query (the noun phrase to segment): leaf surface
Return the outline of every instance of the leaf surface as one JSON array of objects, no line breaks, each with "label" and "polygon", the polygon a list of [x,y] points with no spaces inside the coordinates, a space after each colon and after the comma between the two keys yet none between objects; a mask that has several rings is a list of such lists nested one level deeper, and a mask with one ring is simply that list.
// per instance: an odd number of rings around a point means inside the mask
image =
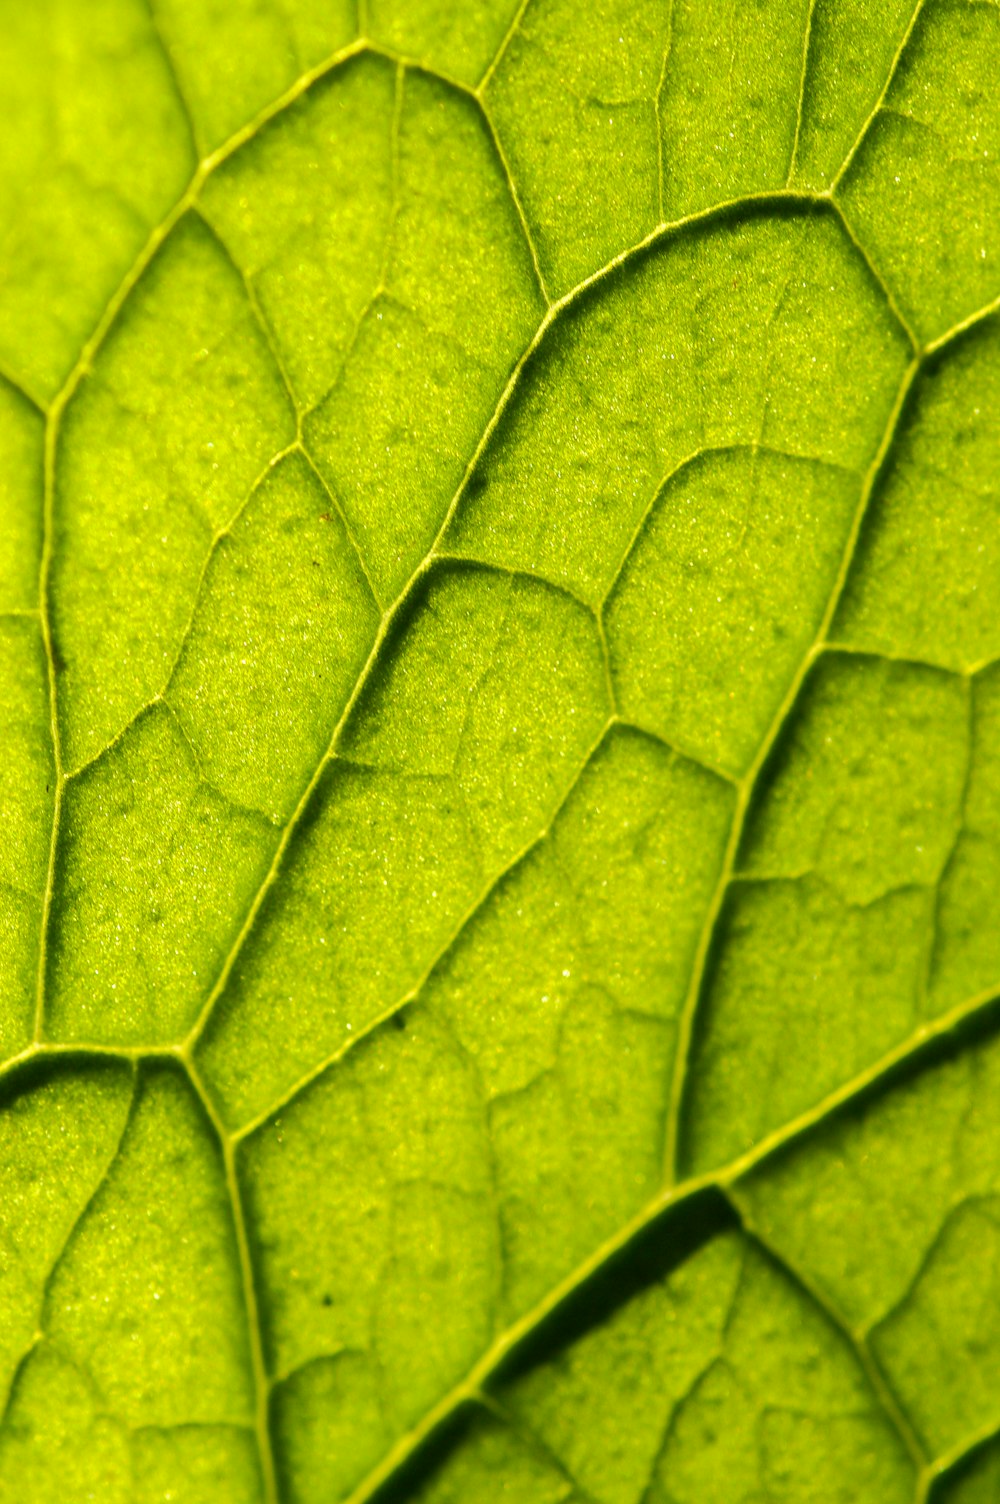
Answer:
[{"label": "leaf surface", "polygon": [[0,861],[0,1499],[121,1504],[416,1504],[807,1504],[808,1500],[986,1504],[1000,1468],[1000,939],[1000,488],[1000,11],[985,0],[814,0],[793,4],[372,0],[365,9],[320,0],[48,0],[4,13],[3,85],[17,129],[0,148],[0,696],[5,837]]}]

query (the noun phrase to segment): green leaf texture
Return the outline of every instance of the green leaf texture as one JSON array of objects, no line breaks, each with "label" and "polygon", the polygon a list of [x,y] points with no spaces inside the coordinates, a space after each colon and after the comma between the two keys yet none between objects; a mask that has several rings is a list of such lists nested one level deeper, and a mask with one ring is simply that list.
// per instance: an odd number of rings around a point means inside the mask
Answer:
[{"label": "green leaf texture", "polygon": [[996,0],[442,0],[185,0],[0,0],[0,726],[0,1499],[8,1504],[810,1504],[993,1504],[1000,1493],[1000,416],[1000,13]]}]

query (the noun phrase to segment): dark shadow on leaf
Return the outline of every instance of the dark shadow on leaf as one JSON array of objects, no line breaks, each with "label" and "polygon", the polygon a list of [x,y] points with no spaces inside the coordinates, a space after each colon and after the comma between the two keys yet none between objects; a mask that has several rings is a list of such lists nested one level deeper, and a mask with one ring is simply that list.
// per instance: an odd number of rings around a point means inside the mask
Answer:
[{"label": "dark shadow on leaf", "polygon": [[[799,1151],[802,1145],[837,1130],[852,1119],[863,1118],[867,1112],[881,1105],[886,1095],[914,1081],[922,1075],[963,1057],[978,1046],[992,1042],[1000,1031],[1000,992],[969,1015],[941,1033],[933,1035],[915,1045],[903,1059],[890,1066],[846,1101],[827,1110],[819,1121],[764,1157],[761,1167],[769,1173]],[[744,1178],[750,1180],[755,1172],[752,1168]]]},{"label": "dark shadow on leaf", "polygon": [[665,1280],[711,1239],[739,1224],[725,1197],[711,1187],[675,1203],[640,1230],[625,1246],[611,1255],[519,1343],[496,1371],[493,1382],[502,1386],[522,1377],[533,1368],[549,1363],[596,1328],[607,1323],[611,1316],[648,1288]]},{"label": "dark shadow on leaf", "polygon": [[[487,1390],[501,1387],[554,1360],[642,1292],[666,1278],[716,1235],[740,1225],[729,1204],[719,1191],[710,1189],[698,1192],[665,1210],[580,1284],[517,1345],[492,1375]],[[417,1496],[479,1427],[494,1423],[471,1401],[453,1411],[373,1497],[372,1504],[403,1504]]]},{"label": "dark shadow on leaf", "polygon": [[371,1495],[369,1504],[410,1504],[431,1481],[463,1445],[471,1440],[474,1432],[482,1422],[482,1409],[473,1402],[466,1402],[453,1412],[434,1430],[423,1444],[393,1472],[392,1476]]},{"label": "dark shadow on leaf", "polygon": [[965,1497],[971,1500],[985,1500],[1000,1497],[1000,1415],[998,1415],[997,1430],[993,1435],[972,1446],[968,1452],[932,1482],[927,1498],[927,1504],[949,1504]]},{"label": "dark shadow on leaf", "polygon": [[129,1077],[133,1070],[132,1063],[110,1055],[106,1056],[95,1053],[82,1046],[78,1054],[70,1049],[57,1055],[37,1055],[13,1067],[0,1078],[0,1114],[16,1110],[19,1101],[32,1095],[59,1077],[72,1076],[78,1079],[88,1077],[106,1077],[116,1074],[122,1077]]}]

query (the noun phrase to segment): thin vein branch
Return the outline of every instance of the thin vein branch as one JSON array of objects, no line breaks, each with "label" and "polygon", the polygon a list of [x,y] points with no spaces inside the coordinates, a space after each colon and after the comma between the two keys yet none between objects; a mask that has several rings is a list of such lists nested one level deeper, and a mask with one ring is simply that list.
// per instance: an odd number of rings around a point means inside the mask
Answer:
[{"label": "thin vein branch", "polygon": [[[856,1102],[907,1064],[916,1067],[949,1034],[1000,1005],[1000,984],[967,999],[940,1017],[934,1024],[924,1025],[873,1064],[794,1119],[762,1138],[751,1148],[721,1168],[664,1188],[631,1219],[595,1250],[533,1308],[497,1338],[473,1368],[402,1439],[352,1494],[348,1504],[364,1504],[432,1435],[439,1431],[465,1402],[476,1399],[497,1369],[517,1347],[531,1336],[540,1322],[565,1303],[577,1290],[665,1212],[709,1188],[728,1193],[742,1179],[823,1124],[835,1112]],[[0,1081],[32,1059],[54,1056],[64,1058],[100,1056],[137,1060],[179,1057],[191,1072],[190,1056],[176,1050],[147,1051],[139,1048],[43,1045],[30,1047],[0,1068]],[[203,1084],[196,1088],[211,1110],[212,1121],[220,1123]],[[221,1124],[216,1129],[222,1141],[238,1142]],[[941,1471],[945,1462],[934,1465]]]},{"label": "thin vein branch", "polygon": [[[275,467],[292,454],[300,452],[300,446],[296,440],[270,457],[253,481],[247,492],[223,527],[214,535],[206,551],[193,595],[188,617],[164,677],[162,687],[132,712],[128,719],[108,742],[78,765],[63,774],[63,784],[68,785],[97,764],[122,742],[139,720],[156,706],[163,704],[182,659],[207,587],[208,575],[221,543],[229,536],[264,481]],[[257,814],[263,814],[261,810],[253,810]]]},{"label": "thin vein branch", "polygon": [[43,1034],[48,958],[48,938],[54,888],[63,791],[63,771],[58,706],[58,687],[52,625],[50,584],[53,559],[56,455],[61,407],[54,406],[46,420],[43,468],[43,526],[39,581],[39,612],[43,644],[46,658],[50,733],[53,769],[53,797],[50,835],[40,928],[32,1038],[36,1043]]},{"label": "thin vein branch", "polygon": [[[763,208],[778,202],[818,203],[816,195],[778,193],[739,199],[658,227],[638,245],[625,250],[550,307],[508,381],[446,513],[430,551],[384,616],[376,642],[324,755],[285,830],[273,864],[181,1057],[222,1145],[238,1243],[258,1390],[257,1426],[269,1499],[277,1498],[266,1408],[266,1382],[254,1275],[235,1166],[235,1139],[225,1131],[190,1054],[280,865],[293,830],[378,659],[391,624],[429,568],[475,466],[512,394],[525,364],[557,314],[594,285],[669,234],[740,207]],[[465,1398],[474,1398],[499,1362],[585,1279],[663,1211],[708,1185],[725,1185],[784,1144],[819,1122],[832,1108],[877,1080],[880,1073],[996,1000],[993,993],[978,996],[927,1028],[811,1111],[767,1138],[723,1172],[671,1185],[493,1345],[467,1377],[406,1436],[351,1498],[365,1500]],[[207,176],[329,71],[365,49],[360,39],[305,74],[198,166],[187,189],[161,224],[151,231],[145,247],[127,272],[49,410],[46,434],[45,520],[39,606],[49,666],[50,707],[55,755],[59,758],[55,673],[49,614],[48,584],[52,552],[52,517],[59,422],[64,411],[134,288],[183,214],[194,205]],[[39,1056],[108,1055],[135,1060],[179,1053],[80,1046],[43,1046],[40,1033],[45,985],[45,954],[58,835],[61,770],[59,766],[43,921],[37,994],[38,1030],[34,1043],[1,1069],[4,1075]],[[494,60],[475,93],[481,95],[527,8],[523,1]]]},{"label": "thin vein branch", "polygon": [[187,1074],[218,1140],[223,1158],[225,1180],[237,1250],[247,1323],[252,1375],[255,1393],[255,1434],[264,1490],[265,1504],[278,1504],[279,1496],[269,1413],[270,1388],[263,1346],[262,1326],[256,1279],[235,1158],[235,1143],[225,1128],[193,1060],[187,1055],[184,1059]]},{"label": "thin vein branch", "polygon": [[194,1048],[210,1018],[248,936],[254,927],[263,903],[281,868],[289,845],[312,799],[326,766],[334,756],[347,725],[382,655],[382,650],[397,620],[436,561],[436,553],[457,509],[469,478],[519,382],[521,373],[546,331],[553,315],[551,309],[540,323],[533,338],[515,366],[473,453],[430,546],[393,602],[384,613],[370,651],[330,737],[327,747],[317,764],[283,830],[268,871],[256,892],[230,951],[185,1043],[187,1048]]},{"label": "thin vein branch", "polygon": [[830,201],[847,236],[856,252],[863,262],[868,273],[883,297],[893,317],[906,336],[915,355],[926,353],[917,334],[899,305],[891,289],[877,268],[865,246],[858,236],[841,203],[831,196]]},{"label": "thin vein branch", "polygon": [[929,357],[937,354],[968,331],[997,314],[1000,309],[1000,297],[992,300],[958,322],[941,335],[924,346],[924,354]]},{"label": "thin vein branch", "polygon": [[410,1430],[400,1437],[387,1455],[352,1492],[344,1504],[366,1504],[414,1455],[429,1438],[444,1428],[461,1406],[478,1398],[500,1366],[518,1346],[530,1336],[542,1321],[568,1300],[577,1290],[669,1207],[681,1204],[711,1184],[710,1178],[706,1177],[668,1191],[626,1224],[526,1314],[501,1334],[462,1380],[442,1397]]},{"label": "thin vein branch", "polygon": [[653,488],[641,511],[620,558],[611,575],[600,599],[599,608],[602,613],[616,588],[647,526],[653,511],[667,486],[686,469],[698,461],[707,457],[741,453],[750,449],[755,459],[759,453],[794,461],[806,461],[850,476],[859,473],[836,463],[771,445],[758,440],[750,444],[744,441],[712,445],[700,445],[669,466]]},{"label": "thin vein branch", "polygon": [[571,1472],[566,1464],[524,1417],[512,1410],[491,1393],[484,1391],[473,1397],[476,1403],[522,1442],[525,1447],[536,1454],[545,1466],[555,1472],[572,1491],[572,1504],[603,1504]]},{"label": "thin vein branch", "polygon": [[834,1302],[809,1275],[795,1265],[786,1252],[773,1243],[757,1225],[743,1199],[733,1187],[729,1185],[724,1192],[747,1237],[757,1244],[788,1278],[825,1317],[836,1330],[849,1348],[866,1377],[880,1409],[903,1445],[919,1473],[927,1466],[929,1460],[905,1411],[863,1334],[854,1329]]},{"label": "thin vein branch", "polygon": [[302,440],[298,447],[309,468],[335,511],[342,526],[349,545],[373,602],[380,608],[379,598],[362,551],[356,537],[350,520],[337,494],[328,482],[318,467],[306,443]]},{"label": "thin vein branch", "polygon": [[880,111],[894,79],[926,0],[917,0],[906,28],[891,62],[883,87],[864,122],[855,140],[830,184],[830,194],[834,193],[850,168],[873,123]]},{"label": "thin vein branch", "polygon": [[654,123],[656,134],[657,158],[658,214],[660,224],[664,224],[665,214],[665,184],[664,131],[661,113],[663,92],[665,87],[669,60],[672,52],[673,40],[674,0],[667,0],[667,8],[665,22],[665,39],[656,91],[654,97]]},{"label": "thin vein branch", "polygon": [[145,0],[148,15],[155,40],[164,59],[175,95],[180,105],[189,137],[193,159],[196,163],[201,159],[202,151],[199,133],[191,106],[171,49],[163,32],[157,7],[157,0]]},{"label": "thin vein branch", "polygon": [[940,953],[941,913],[943,892],[947,877],[957,858],[968,823],[968,807],[975,763],[976,725],[975,690],[971,679],[963,676],[960,680],[965,698],[965,760],[955,815],[954,828],[948,850],[934,878],[931,895],[927,941],[918,997],[921,1010],[925,1013],[933,987]]},{"label": "thin vein branch", "polygon": [[542,829],[537,832],[488,880],[426,965],[418,978],[404,994],[302,1075],[297,1081],[258,1114],[234,1131],[233,1138],[238,1140],[248,1137],[277,1113],[283,1111],[313,1083],[406,1008],[417,1000],[431,979],[460,941],[465,931],[499,888],[523,862],[549,838],[554,824],[574,793],[583,775],[616,723],[612,717],[603,727],[551,811]]},{"label": "thin vein branch", "polygon": [[521,28],[530,0],[519,0],[516,10],[498,48],[476,87],[476,92],[480,97],[484,94],[515,36]]},{"label": "thin vein branch", "polygon": [[708,908],[697,947],[689,987],[680,1018],[672,1078],[669,1092],[663,1157],[664,1173],[668,1183],[677,1183],[681,1135],[695,1025],[705,981],[708,959],[714,942],[726,895],[732,880],[738,851],[760,774],[814,664],[823,649],[845,587],[871,497],[895,435],[908,394],[920,365],[915,358],[908,366],[901,381],[880,442],[861,489],[859,500],[839,565],[818,629],[739,787],[736,806],[716,887]]},{"label": "thin vein branch", "polygon": [[804,30],[801,68],[793,142],[786,181],[786,188],[791,185],[796,172],[805,102],[809,63],[811,49],[813,23],[817,0],[810,0]]},{"label": "thin vein branch", "polygon": [[565,1303],[590,1279],[668,1210],[710,1188],[728,1195],[737,1182],[822,1124],[834,1112],[869,1092],[880,1079],[893,1074],[902,1064],[917,1057],[965,1021],[1000,1002],[1000,992],[994,988],[961,1005],[930,1026],[924,1026],[866,1070],[723,1167],[665,1187],[626,1224],[600,1246],[542,1300],[498,1338],[465,1377],[448,1392],[396,1445],[351,1495],[345,1504],[364,1504],[434,1435],[444,1428],[458,1409],[485,1388],[496,1371],[545,1319]]},{"label": "thin vein branch", "polygon": [[133,1061],[130,1099],[116,1142],[103,1172],[74,1221],[63,1241],[62,1247],[51,1263],[43,1286],[39,1320],[40,1328],[44,1330],[45,1311],[55,1279],[77,1233],[107,1182],[110,1175],[121,1154],[125,1139],[133,1121],[138,1101],[139,1074]]},{"label": "thin vein branch", "polygon": [[830,638],[822,646],[822,653],[826,656],[840,656],[874,660],[888,664],[896,664],[911,668],[927,670],[963,681],[974,676],[980,667],[957,668],[953,665],[910,654],[892,652],[879,647],[866,646],[863,641],[857,644],[847,641]]},{"label": "thin vein branch", "polygon": [[389,143],[391,178],[391,193],[389,215],[383,244],[378,285],[372,299],[378,296],[379,291],[388,291],[390,270],[395,249],[395,241],[401,201],[401,161],[400,152],[401,130],[406,81],[406,69],[399,60],[395,60],[393,113],[391,118]]},{"label": "thin vein branch", "polygon": [[296,436],[301,441],[303,411],[296,395],[292,381],[277,343],[274,330],[261,305],[252,277],[237,260],[228,242],[205,212],[201,203],[195,203],[192,210],[241,283],[255,323],[266,345],[272,361],[281,381],[287,400],[296,420]]},{"label": "thin vein branch", "polygon": [[39,395],[32,391],[24,378],[14,373],[5,361],[0,361],[0,379],[39,413],[42,417],[46,417],[50,407]]},{"label": "thin vein branch", "polygon": [[305,72],[264,108],[249,122],[230,137],[221,146],[204,158],[201,165],[202,175],[205,178],[240,148],[257,135],[265,125],[285,111],[317,82],[352,58],[367,50],[371,50],[364,39],[357,39],[336,51],[313,68]]},{"label": "thin vein branch", "polygon": [[829,202],[828,195],[799,190],[780,189],[739,196],[693,212],[656,226],[645,236],[633,245],[625,248],[562,295],[552,306],[553,315],[579,301],[583,296],[622,268],[639,259],[651,249],[688,230],[697,228],[725,218],[738,210],[753,213],[790,205],[799,205],[805,208],[826,206]]},{"label": "thin vein branch", "polygon": [[506,564],[493,559],[477,557],[470,553],[457,553],[440,547],[434,553],[434,560],[440,563],[463,566],[472,571],[491,573],[511,581],[520,580],[552,593],[571,603],[593,620],[596,615],[593,605],[568,584],[545,574],[516,564]]},{"label": "thin vein branch", "polygon": [[365,43],[365,50],[367,54],[385,59],[401,70],[420,73],[471,99],[477,99],[475,88],[454,76],[434,67],[426,61],[401,51],[383,42],[369,38]]},{"label": "thin vein branch", "polygon": [[477,95],[482,116],[486,124],[494,149],[502,167],[508,190],[516,212],[522,235],[528,250],[536,283],[546,309],[552,307],[552,300],[542,268],[538,248],[527,217],[507,155],[485,99]]},{"label": "thin vein branch", "polygon": [[735,789],[739,787],[739,781],[733,773],[707,760],[701,753],[667,737],[663,732],[644,724],[640,720],[616,713],[615,723],[623,729],[632,731],[658,745],[674,757],[689,763],[699,768],[704,772]]}]

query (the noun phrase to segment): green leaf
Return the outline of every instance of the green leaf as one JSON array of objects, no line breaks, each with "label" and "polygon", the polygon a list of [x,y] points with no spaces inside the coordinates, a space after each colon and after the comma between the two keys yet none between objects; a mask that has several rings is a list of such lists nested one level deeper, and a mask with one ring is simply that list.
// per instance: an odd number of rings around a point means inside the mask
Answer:
[{"label": "green leaf", "polygon": [[0,146],[0,808],[0,1498],[23,1504],[493,1504],[988,1504],[1000,1488],[1000,181],[1000,11],[993,0],[672,0],[370,0],[359,14],[344,0],[10,0],[0,64],[9,127]]}]

